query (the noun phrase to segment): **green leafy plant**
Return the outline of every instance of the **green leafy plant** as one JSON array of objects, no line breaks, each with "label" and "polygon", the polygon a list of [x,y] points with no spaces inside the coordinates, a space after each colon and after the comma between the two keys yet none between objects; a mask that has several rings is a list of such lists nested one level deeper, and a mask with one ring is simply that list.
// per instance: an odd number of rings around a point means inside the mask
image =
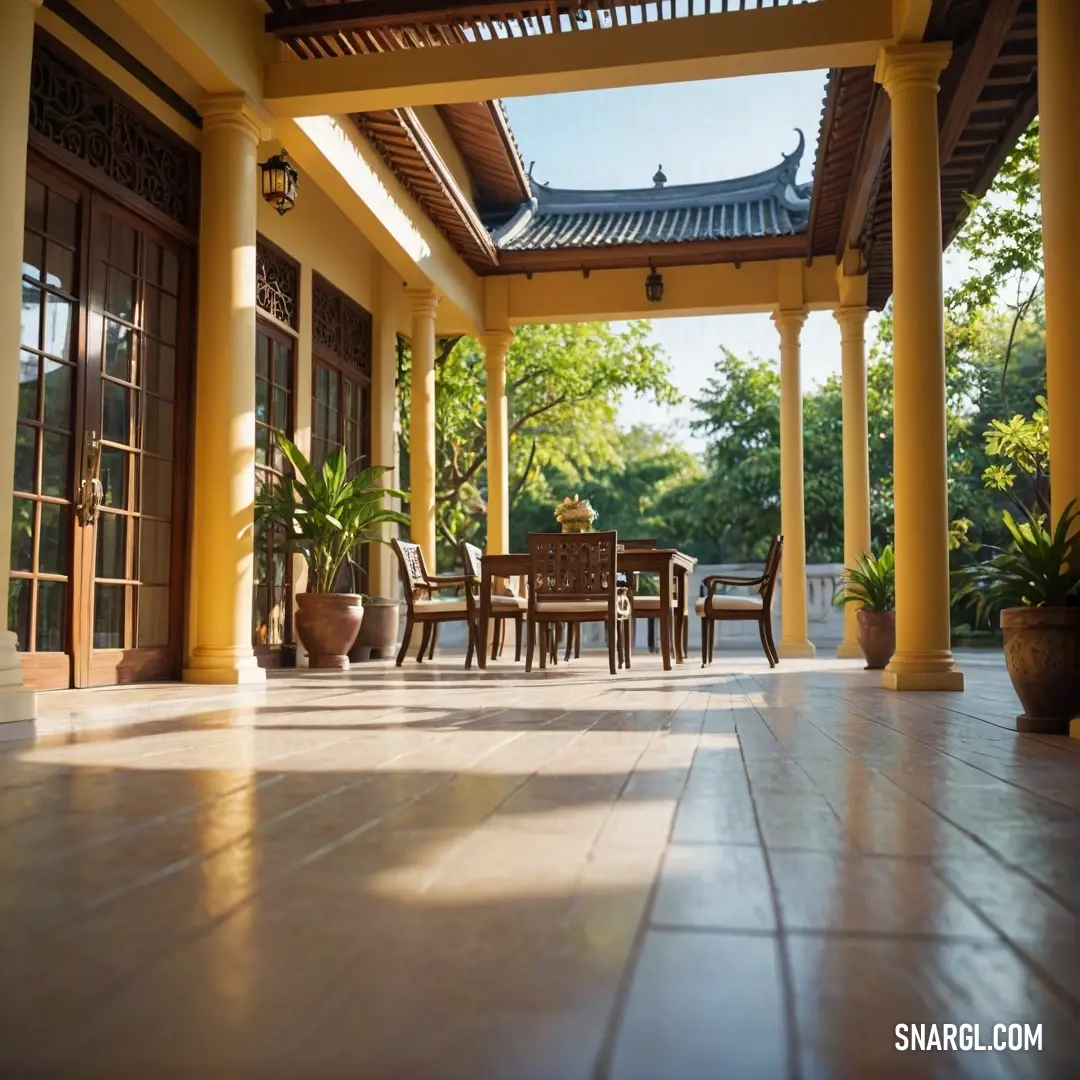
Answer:
[{"label": "green leafy plant", "polygon": [[263,487],[256,498],[256,520],[260,527],[281,527],[309,565],[308,592],[330,593],[343,563],[360,544],[385,541],[376,527],[386,521],[409,526],[409,517],[382,505],[385,497],[407,498],[403,492],[377,485],[378,479],[390,470],[388,466],[371,466],[358,470],[351,478],[344,451],[339,449],[329,455],[321,468],[314,466],[296,445],[279,432],[276,440],[292,470],[274,487]]},{"label": "green leafy plant", "polygon": [[1018,523],[1008,511],[1002,514],[1013,543],[988,561],[963,568],[956,573],[961,583],[954,600],[975,599],[976,622],[981,622],[993,611],[1003,607],[1018,606],[1062,607],[1075,605],[1080,597],[1080,534],[1077,530],[1080,514],[1074,500],[1065,508],[1052,533],[1047,530],[1044,517],[1029,513],[1027,521]]},{"label": "green leafy plant", "polygon": [[[1036,400],[1039,407],[1030,418],[1017,414],[1007,421],[992,419],[990,428],[983,433],[987,455],[1004,459],[1005,464],[992,464],[985,469],[982,478],[985,487],[1003,492],[1024,514],[1030,514],[1032,509],[1045,514],[1049,509],[1049,425],[1047,400],[1039,395]],[[1031,478],[1035,507],[1029,509],[1013,490],[1019,473]]]},{"label": "green leafy plant", "polygon": [[891,610],[895,604],[895,562],[893,550],[890,544],[884,548],[878,557],[871,552],[865,552],[859,556],[854,567],[845,568],[842,585],[833,602],[838,606],[858,602],[868,611],[882,612]]}]

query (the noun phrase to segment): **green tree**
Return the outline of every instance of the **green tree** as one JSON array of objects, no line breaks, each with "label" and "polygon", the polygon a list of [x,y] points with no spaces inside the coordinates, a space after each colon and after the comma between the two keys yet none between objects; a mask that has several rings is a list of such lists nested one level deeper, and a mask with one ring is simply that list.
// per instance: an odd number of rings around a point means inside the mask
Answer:
[{"label": "green tree", "polygon": [[648,426],[637,426],[625,432],[612,427],[608,437],[616,452],[615,459],[590,465],[584,472],[576,469],[571,473],[549,464],[514,506],[511,517],[511,543],[515,550],[524,550],[528,532],[555,530],[554,505],[568,493],[587,497],[598,513],[596,528],[617,530],[622,537],[654,537],[664,546],[691,546],[697,516],[694,501],[695,484],[705,475],[698,457],[677,444],[670,434]]},{"label": "green tree", "polygon": [[[669,379],[669,367],[660,347],[650,340],[649,323],[631,322],[619,331],[604,323],[523,326],[516,332],[507,357],[511,506],[537,487],[548,470],[556,469],[572,484],[580,484],[592,469],[619,463],[620,455],[615,417],[619,403],[626,394],[645,396],[659,403],[674,403],[680,397]],[[453,562],[456,541],[480,536],[486,517],[486,381],[483,352],[475,340],[464,338],[443,344],[436,362],[436,520],[443,557]],[[401,452],[407,461],[409,438],[409,349],[403,346],[400,356],[398,390],[402,421]]]}]

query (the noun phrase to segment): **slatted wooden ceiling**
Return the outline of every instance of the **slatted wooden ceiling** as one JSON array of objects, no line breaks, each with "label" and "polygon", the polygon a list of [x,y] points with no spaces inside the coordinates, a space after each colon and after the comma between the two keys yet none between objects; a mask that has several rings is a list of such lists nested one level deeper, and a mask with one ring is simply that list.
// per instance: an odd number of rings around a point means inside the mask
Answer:
[{"label": "slatted wooden ceiling", "polygon": [[[954,42],[954,58],[943,76],[940,96],[943,242],[952,240],[967,214],[966,194],[983,195],[1002,161],[1036,113],[1035,0],[935,0],[926,38]],[[305,59],[398,49],[472,45],[494,38],[609,30],[612,25],[674,17],[689,18],[754,6],[759,0],[697,0],[677,8],[669,0],[623,3],[612,0],[552,0],[545,2],[482,0],[464,3],[426,0],[270,0],[266,26]],[[830,71],[823,113],[813,200],[805,248],[807,256],[841,256],[848,246],[860,249],[870,276],[869,303],[880,309],[891,294],[892,227],[888,100],[869,67]],[[473,266],[484,272],[499,272],[476,214],[439,159],[428,152],[410,109],[357,116],[358,126],[376,142],[397,174]],[[466,162],[484,207],[509,207],[529,196],[520,157],[499,102],[441,106],[439,112]],[[774,0],[773,6],[814,0]]]},{"label": "slatted wooden ceiling", "polygon": [[[936,0],[926,38],[954,42],[953,60],[942,76],[939,104],[942,187],[943,243],[948,244],[960,229],[969,211],[966,195],[984,195],[1006,156],[1036,114],[1036,0]],[[808,251],[813,255],[841,254],[847,245],[860,247],[869,273],[869,303],[880,310],[892,292],[892,220],[888,98],[873,82],[871,68],[830,71],[822,126]],[[858,131],[858,150],[851,151]]]}]

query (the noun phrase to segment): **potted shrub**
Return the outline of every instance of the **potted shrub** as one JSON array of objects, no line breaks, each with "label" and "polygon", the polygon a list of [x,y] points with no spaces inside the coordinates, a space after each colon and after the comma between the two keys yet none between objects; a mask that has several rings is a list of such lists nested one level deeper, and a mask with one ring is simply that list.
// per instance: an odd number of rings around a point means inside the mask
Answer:
[{"label": "potted shrub", "polygon": [[256,515],[261,524],[281,526],[308,563],[307,591],[297,595],[296,628],[313,668],[345,668],[363,618],[362,596],[357,593],[336,593],[333,586],[349,554],[361,543],[383,541],[375,526],[388,521],[409,525],[409,518],[382,505],[385,496],[406,497],[401,493],[375,484],[390,467],[369,465],[350,478],[343,449],[330,454],[321,468],[316,468],[290,440],[278,433],[278,443],[292,470],[275,488],[262,488],[256,501]]},{"label": "potted shrub", "polygon": [[895,562],[892,546],[886,546],[879,557],[866,551],[857,558],[856,565],[845,569],[841,589],[834,602],[839,606],[858,602],[861,606],[857,612],[858,639],[866,660],[866,668],[870,670],[884,669],[895,651]]},{"label": "potted shrub", "polygon": [[976,597],[976,617],[981,621],[992,611],[1000,608],[1000,625],[1003,630],[1006,666],[1024,711],[1017,719],[1017,730],[1054,734],[1068,734],[1071,719],[1080,717],[1080,540],[1080,514],[1070,502],[1050,534],[1042,517],[1029,512],[1027,521],[1019,524],[1008,511],[1002,516],[1013,543],[989,561],[960,570],[964,582],[956,597]]}]

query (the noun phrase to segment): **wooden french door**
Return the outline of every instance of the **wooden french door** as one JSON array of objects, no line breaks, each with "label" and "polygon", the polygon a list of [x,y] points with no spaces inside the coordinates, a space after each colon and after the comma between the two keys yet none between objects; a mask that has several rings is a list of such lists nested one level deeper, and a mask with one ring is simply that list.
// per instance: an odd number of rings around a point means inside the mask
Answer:
[{"label": "wooden french door", "polygon": [[132,212],[34,162],[28,177],[24,268],[19,432],[9,620],[18,637],[28,683],[43,689],[178,677],[182,658],[184,477],[189,310],[189,253],[185,245]]}]

